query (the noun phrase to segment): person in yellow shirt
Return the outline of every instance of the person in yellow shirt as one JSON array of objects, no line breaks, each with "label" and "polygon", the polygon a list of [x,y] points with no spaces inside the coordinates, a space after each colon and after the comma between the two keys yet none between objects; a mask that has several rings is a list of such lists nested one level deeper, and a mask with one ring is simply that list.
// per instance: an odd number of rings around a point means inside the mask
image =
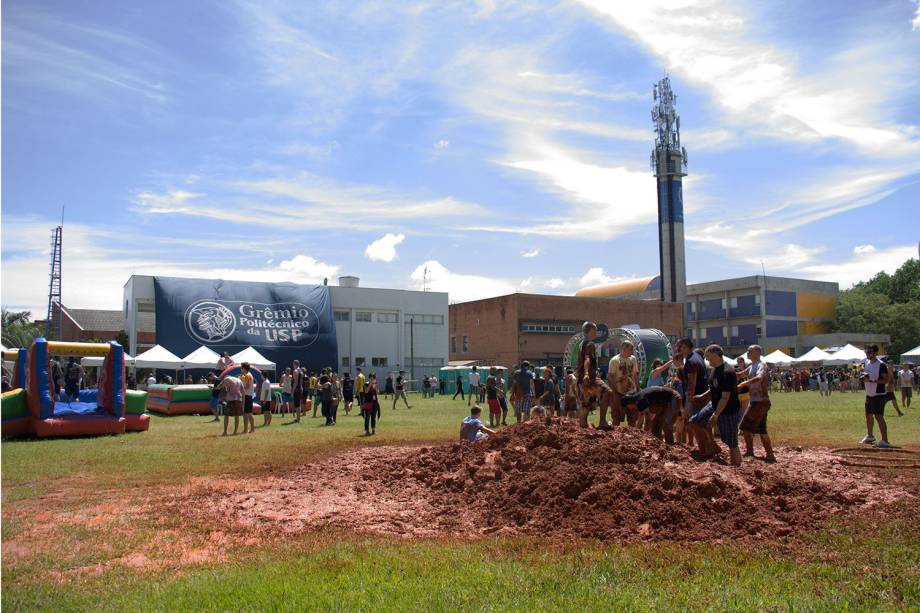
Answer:
[{"label": "person in yellow shirt", "polygon": [[355,391],[357,398],[358,406],[363,406],[364,400],[364,395],[366,383],[366,379],[364,374],[361,368],[359,366],[355,379]]},{"label": "person in yellow shirt", "polygon": [[318,378],[314,372],[311,372],[308,381],[309,398],[310,396],[313,410],[313,418],[317,418],[318,400],[317,396],[318,392]]}]

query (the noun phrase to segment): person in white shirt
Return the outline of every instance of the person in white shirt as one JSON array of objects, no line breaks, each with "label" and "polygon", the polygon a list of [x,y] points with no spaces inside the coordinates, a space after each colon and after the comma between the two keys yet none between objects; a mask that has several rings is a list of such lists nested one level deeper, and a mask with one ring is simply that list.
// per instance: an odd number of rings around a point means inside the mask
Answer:
[{"label": "person in white shirt", "polygon": [[[884,416],[884,405],[888,399],[887,392],[887,384],[889,375],[886,365],[877,358],[878,346],[874,344],[865,347],[867,358],[863,364],[863,369],[858,378],[864,382],[866,394],[865,409],[867,435],[859,442],[863,444],[873,444],[878,448],[888,448],[892,446],[888,443],[887,426]],[[877,443],[873,433],[874,422],[878,422],[881,439]]]},{"label": "person in white shirt", "polygon": [[475,396],[478,400],[479,395],[480,381],[480,375],[476,366],[473,366],[469,378],[469,389],[468,406],[472,405],[472,400]]},{"label": "person in white shirt", "polygon": [[908,364],[902,364],[901,370],[898,373],[898,384],[900,388],[901,402],[905,409],[910,408],[912,396],[913,374]]},{"label": "person in white shirt", "polygon": [[156,384],[156,380],[155,376],[151,373],[146,382],[148,390],[150,386]]},{"label": "person in white shirt", "polygon": [[272,401],[271,382],[267,374],[263,373],[263,380],[260,387],[260,394],[259,398],[264,420],[263,427],[271,425],[272,415],[271,405]]}]

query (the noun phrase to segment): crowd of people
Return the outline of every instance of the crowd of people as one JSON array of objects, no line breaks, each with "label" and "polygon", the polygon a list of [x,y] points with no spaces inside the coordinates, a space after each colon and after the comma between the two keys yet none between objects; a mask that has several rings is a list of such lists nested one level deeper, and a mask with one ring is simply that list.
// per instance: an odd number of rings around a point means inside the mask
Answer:
[{"label": "crowd of people", "polygon": [[[762,360],[763,350],[760,345],[750,345],[744,358],[729,364],[720,345],[712,344],[703,349],[695,348],[692,338],[681,338],[670,361],[654,360],[644,389],[640,385],[639,363],[632,342],[622,342],[618,353],[610,359],[605,380],[597,364],[596,325],[586,321],[582,330],[584,338],[576,369],[567,368],[564,377],[557,377],[551,367],[536,373],[527,360],[513,370],[507,394],[503,379],[493,367],[482,387],[475,367],[469,378],[471,399],[481,386],[488,403],[488,427],[482,419],[483,406],[476,403],[461,424],[460,437],[471,442],[488,436],[507,423],[509,400],[517,422],[545,416],[558,416],[576,419],[582,427],[589,427],[589,415],[598,411],[598,429],[608,430],[623,424],[648,431],[667,442],[696,447],[695,454],[702,459],[716,457],[721,451],[718,440],[728,449],[731,465],[740,465],[743,457],[755,457],[755,437],[759,438],[767,463],[777,461],[767,425],[771,404],[770,393],[775,381],[790,374],[794,379],[806,371],[776,373]],[[882,448],[890,447],[883,407],[890,400],[896,404],[895,389],[900,389],[902,404],[908,408],[920,371],[903,364],[900,371],[877,358],[878,348],[872,344],[866,348],[867,359],[853,375],[866,392],[865,412],[868,433],[860,442]],[[829,369],[818,369],[799,382],[816,377],[820,393],[830,393]],[[879,425],[880,440],[873,438],[873,425]],[[462,393],[462,382],[458,376],[456,395]]]}]

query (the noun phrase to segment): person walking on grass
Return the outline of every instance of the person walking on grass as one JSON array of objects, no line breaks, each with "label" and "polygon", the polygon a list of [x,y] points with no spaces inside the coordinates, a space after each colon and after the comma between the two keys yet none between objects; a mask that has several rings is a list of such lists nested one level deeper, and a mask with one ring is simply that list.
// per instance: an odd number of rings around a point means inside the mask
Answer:
[{"label": "person walking on grass", "polygon": [[342,398],[346,415],[349,415],[354,403],[354,380],[350,378],[350,373],[346,372],[341,382]]},{"label": "person walking on grass", "polygon": [[544,407],[548,418],[556,415],[558,400],[560,391],[551,366],[544,367],[543,382],[543,391],[538,403]]},{"label": "person walking on grass", "polygon": [[690,423],[699,442],[700,457],[709,458],[718,455],[719,450],[712,433],[712,427],[717,424],[720,438],[730,451],[730,461],[733,466],[740,466],[742,458],[738,442],[738,431],[740,419],[740,402],[738,397],[737,378],[734,369],[723,360],[723,351],[721,346],[713,344],[706,348],[705,357],[712,367],[708,382],[709,389],[703,394],[696,397],[696,401],[705,405],[690,418]]},{"label": "person walking on grass", "polygon": [[489,423],[490,427],[494,428],[498,426],[501,420],[502,409],[499,400],[499,394],[497,384],[497,369],[491,367],[486,382],[486,393],[489,410]]},{"label": "person walking on grass", "polygon": [[755,434],[759,436],[765,452],[765,461],[772,463],[776,461],[771,441],[767,429],[767,415],[771,407],[769,396],[770,368],[761,360],[763,350],[761,346],[755,344],[748,348],[747,356],[751,361],[745,372],[745,379],[742,385],[749,391],[749,404],[742,417],[739,429],[743,436],[745,443],[745,457],[755,457],[754,453],[753,438]]},{"label": "person walking on grass", "polygon": [[459,372],[456,377],[456,389],[455,393],[452,398],[452,401],[456,399],[457,395],[461,395],[461,400],[465,400],[462,375]]},{"label": "person walking on grass", "polygon": [[255,429],[254,423],[253,410],[255,390],[254,378],[250,371],[250,364],[245,362],[240,365],[241,371],[240,379],[243,386],[243,406],[244,428],[243,434],[250,433],[254,433]]},{"label": "person walking on grass", "polygon": [[226,407],[224,412],[223,437],[228,435],[229,416],[234,416],[234,426],[233,435],[238,434],[239,419],[243,409],[243,387],[242,383],[238,377],[231,375],[224,377],[220,384],[221,391],[224,396]]},{"label": "person walking on grass", "polygon": [[888,378],[888,382],[886,386],[887,392],[887,397],[896,411],[899,417],[904,416],[904,414],[899,407],[897,398],[895,392],[898,384],[897,377],[897,370],[892,359],[888,358],[885,362],[887,370],[889,374]]},{"label": "person walking on grass", "polygon": [[290,367],[287,367],[281,377],[280,382],[282,390],[281,403],[282,416],[284,416],[290,408],[292,389],[292,376]]},{"label": "person walking on grass", "polygon": [[219,421],[220,387],[219,389],[217,376],[211,371],[208,375],[207,381],[211,388],[211,398],[209,403],[209,407],[214,417],[212,421],[216,422]]},{"label": "person walking on grass", "polygon": [[[859,443],[866,444],[873,444],[878,448],[890,448],[891,446],[888,441],[887,424],[884,418],[884,406],[887,401],[887,391],[886,387],[889,375],[886,365],[877,358],[878,346],[873,343],[864,349],[867,357],[863,364],[863,368],[858,377],[864,382],[866,394],[865,405],[866,426],[867,434]],[[877,443],[873,432],[874,426],[874,421],[878,423],[881,438]]]},{"label": "person walking on grass", "polygon": [[480,375],[476,366],[473,366],[469,375],[468,407],[471,404],[474,397],[478,398],[479,394],[480,380],[481,382]]},{"label": "person walking on grass", "polygon": [[270,426],[272,419],[272,391],[271,382],[269,376],[263,373],[263,380],[260,387],[259,398],[263,416],[263,427]]},{"label": "person walking on grass", "polygon": [[407,373],[400,370],[395,381],[395,386],[393,396],[393,410],[396,410],[396,405],[399,398],[402,398],[408,410],[412,408],[409,404],[406,396],[404,375]]},{"label": "person walking on grass", "polygon": [[908,365],[906,363],[901,365],[901,369],[898,373],[898,381],[900,389],[901,403],[904,407],[906,409],[910,408],[912,396],[913,373],[911,371]]},{"label": "person walking on grass", "polygon": [[513,374],[513,382],[514,388],[512,394],[512,398],[517,423],[529,420],[534,394],[534,374],[530,369],[530,365],[529,361],[525,360],[521,363],[521,368]]},{"label": "person walking on grass", "polygon": [[361,408],[364,419],[364,428],[366,436],[376,435],[377,420],[380,413],[380,409],[378,395],[377,379],[376,374],[372,373],[366,383]]},{"label": "person walking on grass", "polygon": [[304,371],[301,369],[299,360],[294,360],[292,366],[292,384],[293,410],[295,418],[293,422],[299,423],[301,419],[301,415],[303,402],[304,388]]},{"label": "person walking on grass", "polygon": [[358,367],[356,370],[356,374],[354,387],[357,400],[359,407],[362,407],[364,403],[364,395],[366,387],[367,379],[364,374],[362,368]]}]

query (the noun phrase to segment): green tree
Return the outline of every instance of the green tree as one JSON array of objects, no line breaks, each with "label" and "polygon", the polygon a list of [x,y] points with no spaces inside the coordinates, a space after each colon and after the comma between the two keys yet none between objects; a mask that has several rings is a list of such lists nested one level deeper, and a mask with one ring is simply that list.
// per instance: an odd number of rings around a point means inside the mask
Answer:
[{"label": "green tree", "polygon": [[920,260],[912,259],[905,262],[892,276],[882,271],[868,281],[857,283],[853,288],[839,292],[837,318],[832,327],[836,331],[888,334],[891,340],[886,352],[895,355],[902,353],[920,344]]},{"label": "green tree", "polygon": [[0,335],[3,345],[9,348],[29,347],[34,339],[43,335],[44,331],[42,326],[38,325],[31,321],[31,311],[11,311],[6,309],[2,309],[2,321],[0,321]]}]

